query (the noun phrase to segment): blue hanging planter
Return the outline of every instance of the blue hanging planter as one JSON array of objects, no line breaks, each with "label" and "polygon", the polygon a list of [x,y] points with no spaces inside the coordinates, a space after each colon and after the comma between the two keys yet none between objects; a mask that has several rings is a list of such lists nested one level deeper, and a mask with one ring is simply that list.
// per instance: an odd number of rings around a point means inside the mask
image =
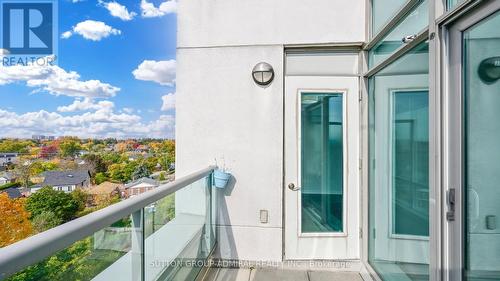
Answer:
[{"label": "blue hanging planter", "polygon": [[218,169],[214,171],[214,186],[217,188],[221,188],[221,189],[226,187],[231,177],[231,174],[223,171],[223,170]]}]

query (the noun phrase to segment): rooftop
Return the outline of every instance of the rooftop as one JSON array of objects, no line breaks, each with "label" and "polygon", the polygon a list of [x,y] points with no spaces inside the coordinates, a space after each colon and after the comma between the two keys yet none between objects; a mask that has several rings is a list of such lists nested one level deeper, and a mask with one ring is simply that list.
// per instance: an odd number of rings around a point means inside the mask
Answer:
[{"label": "rooftop", "polygon": [[145,184],[153,186],[158,186],[158,182],[155,180],[150,178],[144,177],[139,179],[138,179],[129,183],[124,186],[125,189],[136,186],[137,185],[141,184]]},{"label": "rooftop", "polygon": [[123,186],[122,184],[114,183],[106,181],[96,186],[91,187],[88,191],[91,194],[107,194],[111,193],[116,190]]},{"label": "rooftop", "polygon": [[19,189],[14,187],[11,187],[0,191],[0,193],[2,193],[4,192],[8,194],[9,198],[14,199],[16,199],[22,197],[22,195]]},{"label": "rooftop", "polygon": [[43,186],[48,186],[69,185],[79,184],[84,182],[90,178],[90,174],[88,170],[70,170],[66,171],[48,171],[43,173],[42,176],[44,177]]}]

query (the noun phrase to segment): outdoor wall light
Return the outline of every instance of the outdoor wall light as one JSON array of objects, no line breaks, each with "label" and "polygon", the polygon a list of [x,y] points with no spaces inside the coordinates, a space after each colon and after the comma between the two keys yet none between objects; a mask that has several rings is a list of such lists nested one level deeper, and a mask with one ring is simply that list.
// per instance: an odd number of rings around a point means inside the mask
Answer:
[{"label": "outdoor wall light", "polygon": [[500,79],[500,57],[489,57],[491,58],[484,59],[480,64],[478,69],[478,73],[480,78],[483,82],[487,84],[491,84]]},{"label": "outdoor wall light", "polygon": [[271,83],[274,77],[274,71],[271,65],[265,62],[260,62],[253,68],[252,73],[253,80],[259,85],[263,86],[268,85]]}]

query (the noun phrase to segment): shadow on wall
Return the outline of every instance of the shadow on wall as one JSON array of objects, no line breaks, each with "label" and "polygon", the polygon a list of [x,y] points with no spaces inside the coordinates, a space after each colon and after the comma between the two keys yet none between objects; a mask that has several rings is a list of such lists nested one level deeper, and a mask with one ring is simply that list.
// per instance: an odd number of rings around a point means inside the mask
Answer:
[{"label": "shadow on wall", "polygon": [[[236,245],[231,227],[217,227],[218,235],[218,248],[219,258],[225,259],[238,260],[238,255]],[[225,197],[230,196],[237,182],[234,176],[232,176],[224,189],[217,189],[216,196],[217,201],[216,204],[218,211],[217,221],[216,222],[217,226],[230,226],[231,224]]]}]

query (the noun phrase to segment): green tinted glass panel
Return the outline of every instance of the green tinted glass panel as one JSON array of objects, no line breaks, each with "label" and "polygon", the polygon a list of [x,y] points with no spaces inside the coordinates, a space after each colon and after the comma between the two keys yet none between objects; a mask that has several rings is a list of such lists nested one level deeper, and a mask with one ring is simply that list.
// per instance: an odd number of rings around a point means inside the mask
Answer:
[{"label": "green tinted glass panel", "polygon": [[428,2],[425,0],[420,4],[410,13],[391,31],[369,51],[369,67],[372,67],[386,59],[404,44],[403,39],[404,37],[418,34],[421,31],[428,25]]},{"label": "green tinted glass panel", "polygon": [[389,21],[406,2],[408,0],[372,0],[372,34],[376,34],[384,25],[385,23]]},{"label": "green tinted glass panel", "polygon": [[465,238],[465,263],[464,268],[465,280],[500,280],[500,190],[499,186],[500,180],[500,54],[500,11],[464,32],[463,37],[463,55],[464,123],[464,190],[466,202]]},{"label": "green tinted glass panel", "polygon": [[392,214],[393,234],[427,236],[429,235],[429,207],[428,203],[429,193],[429,140],[428,133],[429,129],[428,110],[428,91],[394,91],[393,96],[392,150]]},{"label": "green tinted glass panel", "polygon": [[301,204],[301,218],[302,232],[306,233],[317,232],[343,232],[343,226],[343,98],[342,94],[332,93],[303,93],[301,97]]},{"label": "green tinted glass panel", "polygon": [[428,162],[428,121],[428,70],[428,45],[425,41],[369,79],[369,209],[368,258],[369,262],[383,280],[429,280],[429,244],[428,235],[429,231]]},{"label": "green tinted glass panel", "polygon": [[465,0],[448,0],[447,3],[447,9],[450,10],[457,6],[459,4],[463,2]]}]

